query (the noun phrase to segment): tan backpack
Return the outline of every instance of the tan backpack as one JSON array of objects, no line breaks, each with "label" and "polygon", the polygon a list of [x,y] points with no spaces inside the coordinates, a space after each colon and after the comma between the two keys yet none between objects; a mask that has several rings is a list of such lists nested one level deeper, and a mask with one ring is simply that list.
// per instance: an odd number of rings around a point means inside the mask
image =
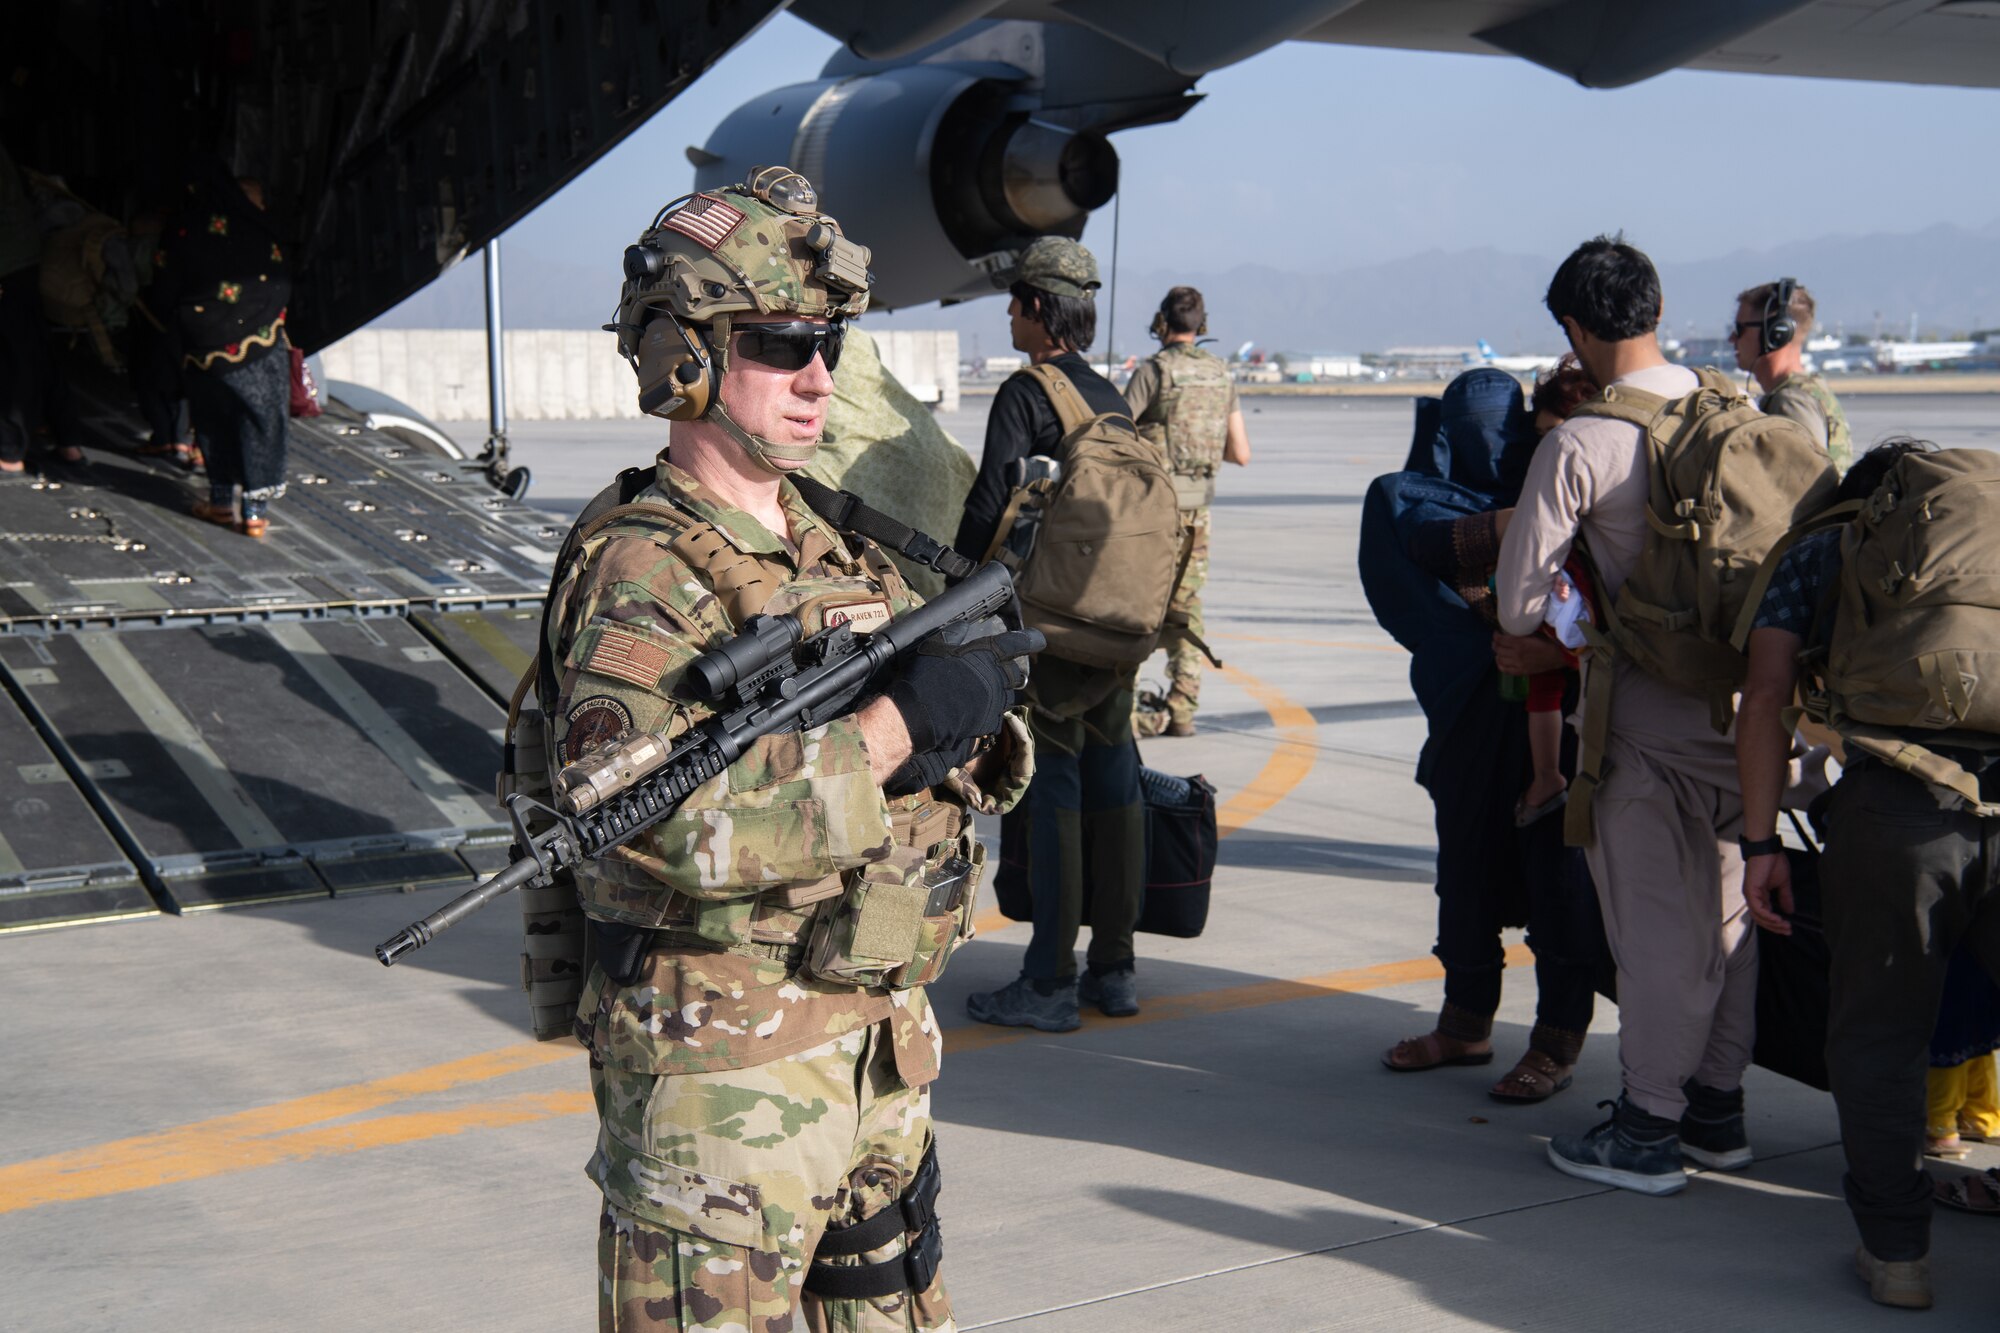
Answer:
[{"label": "tan backpack", "polygon": [[1851,745],[1963,796],[1982,815],[2000,815],[2000,806],[1981,801],[1977,781],[1960,766],[1906,739],[1908,732],[1934,732],[1949,744],[2000,738],[2000,456],[1981,448],[1904,454],[1844,531],[1831,634],[1815,634],[1826,646],[1803,712],[1839,732]]},{"label": "tan backpack", "polygon": [[[1120,667],[1142,663],[1156,648],[1189,544],[1163,451],[1139,436],[1126,416],[1093,413],[1065,373],[1050,364],[1018,372],[1033,379],[1049,397],[1062,428],[1060,481],[1036,482],[1015,492],[985,557],[1016,566],[1016,587],[1026,625],[1044,633],[1053,656],[1093,666]],[[1037,505],[1042,512],[1035,545],[1024,561],[1002,549],[1023,508]]]},{"label": "tan backpack", "polygon": [[[1755,615],[1751,594],[1766,556],[1801,520],[1826,508],[1839,481],[1833,463],[1799,423],[1763,413],[1719,371],[1703,367],[1695,391],[1673,399],[1614,384],[1575,414],[1608,417],[1640,426],[1646,433],[1649,470],[1648,536],[1637,562],[1591,640],[1599,653],[1624,656],[1654,676],[1707,695],[1716,732],[1727,731],[1748,661],[1737,643],[1738,624]],[[1572,785],[1565,832],[1572,845],[1588,845],[1592,838],[1591,798],[1602,779],[1610,709],[1610,672],[1594,671],[1584,713],[1577,781]]]}]

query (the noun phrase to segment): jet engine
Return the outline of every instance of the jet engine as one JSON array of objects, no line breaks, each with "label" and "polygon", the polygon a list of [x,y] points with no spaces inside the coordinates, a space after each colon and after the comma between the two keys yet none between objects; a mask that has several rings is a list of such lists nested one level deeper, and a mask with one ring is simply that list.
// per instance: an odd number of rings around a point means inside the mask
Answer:
[{"label": "jet engine", "polygon": [[907,65],[775,88],[738,108],[717,127],[703,150],[690,149],[699,189],[740,181],[757,164],[786,164],[803,173],[819,189],[822,205],[856,241],[873,250],[874,305],[892,309],[937,299],[958,300],[991,293],[1001,286],[996,276],[1031,239],[1044,234],[1080,235],[1089,212],[1112,199],[1117,187],[1118,156],[1103,133],[1067,110],[1045,110],[1004,65],[966,63]]}]

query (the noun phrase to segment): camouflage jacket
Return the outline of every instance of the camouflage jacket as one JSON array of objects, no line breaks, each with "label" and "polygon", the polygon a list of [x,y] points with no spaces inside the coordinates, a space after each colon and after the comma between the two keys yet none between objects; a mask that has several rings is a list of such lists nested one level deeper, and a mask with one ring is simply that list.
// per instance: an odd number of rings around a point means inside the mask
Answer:
[{"label": "camouflage jacket", "polygon": [[[962,824],[965,805],[997,809],[1019,793],[984,794],[959,774],[946,789],[892,800],[875,784],[859,725],[850,715],[809,731],[763,737],[726,771],[643,837],[578,870],[578,889],[589,916],[662,931],[635,984],[619,986],[594,967],[579,1008],[579,1023],[595,1056],[621,1068],[667,1073],[742,1067],[780,1058],[886,1017],[894,1019],[897,1061],[907,1081],[920,1085],[937,1072],[937,1028],[921,988],[898,993],[831,984],[796,974],[800,945],[817,909],[838,900],[844,872],[890,859],[893,848]],[[687,663],[757,612],[800,612],[810,634],[833,617],[871,626],[918,602],[886,556],[864,542],[851,547],[785,483],[780,496],[796,541],[782,539],[664,460],[638,501],[660,506],[660,516],[616,521],[589,541],[559,587],[549,646],[561,668],[550,764],[556,767],[629,730],[683,733],[704,711],[672,697]]]},{"label": "camouflage jacket", "polygon": [[1851,433],[1841,405],[1820,377],[1800,371],[1788,374],[1759,399],[1759,408],[1767,413],[1783,415],[1804,425],[1828,453],[1838,469],[1844,473],[1852,461]]},{"label": "camouflage jacket", "polygon": [[1192,343],[1169,343],[1138,367],[1126,389],[1126,398],[1143,437],[1166,450],[1173,470],[1182,475],[1213,476],[1222,461],[1230,415],[1236,406],[1236,393],[1225,365],[1214,355]]}]

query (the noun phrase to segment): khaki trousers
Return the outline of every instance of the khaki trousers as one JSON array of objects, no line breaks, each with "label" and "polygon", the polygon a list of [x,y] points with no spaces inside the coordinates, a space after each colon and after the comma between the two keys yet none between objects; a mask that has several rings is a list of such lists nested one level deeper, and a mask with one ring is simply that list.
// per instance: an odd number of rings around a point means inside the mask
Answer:
[{"label": "khaki trousers", "polygon": [[1754,1039],[1757,960],[1755,932],[1742,899],[1742,861],[1735,841],[1742,829],[1742,807],[1729,746],[1717,739],[1694,754],[1666,754],[1613,735],[1607,747],[1608,773],[1595,799],[1596,843],[1587,853],[1617,971],[1621,1057],[1625,1094],[1649,1114],[1679,1120],[1687,1106],[1682,1084],[1691,1077],[1718,1091],[1735,1090],[1751,1060]]}]

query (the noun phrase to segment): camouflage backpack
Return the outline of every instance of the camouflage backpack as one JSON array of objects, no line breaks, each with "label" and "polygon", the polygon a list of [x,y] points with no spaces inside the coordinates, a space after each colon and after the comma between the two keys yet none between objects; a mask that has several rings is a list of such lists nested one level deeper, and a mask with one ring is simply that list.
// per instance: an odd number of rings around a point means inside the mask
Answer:
[{"label": "camouflage backpack", "polygon": [[[1016,588],[1026,625],[1045,634],[1050,655],[1088,665],[1117,668],[1142,662],[1154,651],[1168,617],[1169,603],[1190,545],[1162,451],[1138,435],[1124,416],[1093,413],[1066,374],[1052,365],[1041,365],[1022,371],[1048,394],[1061,426],[1061,478],[1016,489],[985,558],[999,558],[1017,570]],[[1041,509],[1038,537],[1025,559],[1002,549],[1024,506]]]},{"label": "camouflage backpack", "polygon": [[1181,509],[1202,509],[1212,502],[1215,476],[1221,463],[1226,440],[1231,388],[1227,369],[1219,359],[1190,342],[1167,345],[1152,359],[1161,377],[1158,392],[1137,421],[1142,437],[1166,450]]},{"label": "camouflage backpack", "polygon": [[[1607,417],[1637,425],[1646,432],[1650,483],[1646,513],[1650,532],[1636,563],[1591,639],[1598,653],[1621,655],[1663,680],[1707,694],[1716,732],[1727,731],[1747,663],[1737,635],[1739,623],[1754,616],[1753,585],[1768,553],[1801,519],[1825,508],[1839,482],[1833,463],[1798,422],[1762,413],[1718,370],[1703,368],[1695,391],[1674,400],[1615,383],[1575,415]],[[1587,846],[1592,837],[1591,798],[1603,775],[1603,754],[1609,731],[1610,673],[1597,672],[1587,695],[1578,772],[1565,819],[1570,843]]]},{"label": "camouflage backpack", "polygon": [[1982,815],[2000,815],[2000,806],[1981,801],[1977,782],[1962,767],[1906,739],[1908,732],[1933,732],[1945,743],[1991,748],[2000,741],[2000,456],[1983,449],[1956,449],[1901,456],[1841,536],[1841,571],[1829,596],[1837,599],[1830,634],[1818,625],[1807,664],[1818,681],[1808,690],[1804,713],[1838,731],[1853,746],[1961,795]]}]

